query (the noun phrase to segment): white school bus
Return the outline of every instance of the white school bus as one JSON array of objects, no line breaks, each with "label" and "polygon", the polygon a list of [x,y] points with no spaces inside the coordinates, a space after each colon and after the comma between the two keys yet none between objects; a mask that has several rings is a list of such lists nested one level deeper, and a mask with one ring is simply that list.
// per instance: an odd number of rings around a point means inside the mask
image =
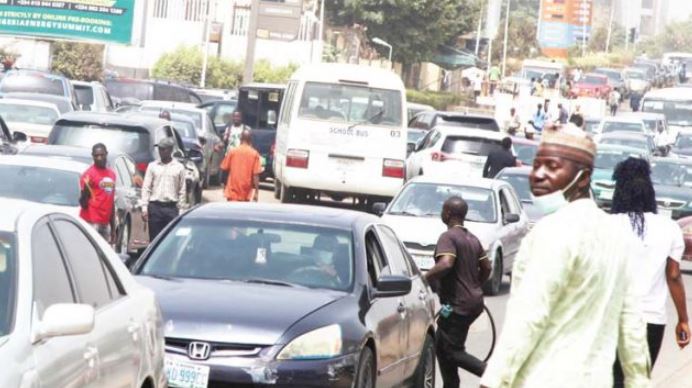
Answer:
[{"label": "white school bus", "polygon": [[404,183],[407,138],[406,107],[405,87],[400,77],[391,71],[363,66],[339,64],[320,64],[301,67],[290,79],[283,100],[278,125],[274,161],[275,183],[275,194],[283,203],[324,195],[340,200],[348,196],[357,198],[367,203],[393,197]]}]

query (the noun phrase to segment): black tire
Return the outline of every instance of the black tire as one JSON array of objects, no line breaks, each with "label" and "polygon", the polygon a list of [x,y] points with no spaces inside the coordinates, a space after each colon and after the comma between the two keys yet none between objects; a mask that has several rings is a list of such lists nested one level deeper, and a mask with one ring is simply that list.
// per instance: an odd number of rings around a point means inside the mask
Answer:
[{"label": "black tire", "polygon": [[287,187],[283,184],[281,184],[280,189],[280,202],[283,203],[290,203],[295,202],[295,190]]},{"label": "black tire", "polygon": [[274,195],[274,199],[278,200],[280,199],[280,195],[281,185],[280,181],[276,180],[274,182],[274,189],[273,191]]},{"label": "black tire", "polygon": [[129,242],[123,241],[125,239],[129,239],[130,233],[130,223],[128,218],[123,227],[118,232],[117,237],[117,241],[115,247],[116,252],[120,254],[129,254],[126,247]]},{"label": "black tire", "polygon": [[503,268],[502,255],[498,250],[494,261],[492,274],[491,278],[487,280],[483,287],[485,294],[492,296],[499,294],[503,276]]},{"label": "black tire", "polygon": [[376,378],[374,357],[372,350],[366,346],[361,352],[359,357],[358,366],[353,384],[353,388],[374,388],[376,383],[375,378]]},{"label": "black tire", "polygon": [[427,334],[426,337],[421,354],[421,357],[413,379],[413,387],[420,388],[435,388],[436,370],[436,355],[435,351],[434,340],[431,335]]},{"label": "black tire", "polygon": [[209,188],[211,176],[210,178],[210,163],[212,162],[209,162],[206,167],[203,179],[202,185],[202,189],[205,190]]}]

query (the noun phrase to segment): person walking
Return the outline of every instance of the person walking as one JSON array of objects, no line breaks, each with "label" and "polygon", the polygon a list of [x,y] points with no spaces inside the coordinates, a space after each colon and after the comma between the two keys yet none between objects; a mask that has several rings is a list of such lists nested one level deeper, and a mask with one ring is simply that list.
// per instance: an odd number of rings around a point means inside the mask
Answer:
[{"label": "person walking", "polygon": [[460,367],[478,376],[482,375],[486,366],[484,362],[466,352],[465,344],[470,326],[482,312],[484,307],[482,285],[489,277],[491,270],[490,262],[479,239],[465,228],[464,224],[469,205],[460,197],[454,195],[445,201],[441,215],[442,220],[449,229],[439,237],[435,252],[436,264],[425,274],[425,278],[434,286],[439,296],[442,309],[437,320],[436,351],[444,388],[458,388],[460,383],[458,372]]},{"label": "person walking", "polygon": [[535,130],[537,132],[540,134],[542,133],[546,118],[543,109],[543,105],[539,103],[537,106],[537,111],[533,116],[532,120],[528,121]]},{"label": "person walking", "polygon": [[116,176],[114,171],[107,167],[108,152],[106,146],[101,143],[97,143],[92,148],[92,153],[93,165],[88,168],[82,175],[80,179],[80,187],[81,191],[79,200],[80,206],[80,217],[88,223],[110,244],[115,244],[115,213],[114,209],[115,189]]},{"label": "person walking", "polygon": [[[682,232],[679,225],[670,218],[657,214],[657,203],[651,176],[650,166],[648,160],[630,157],[616,166],[613,176],[615,184],[611,213],[617,215],[624,226],[630,228],[635,236],[643,242],[643,252],[629,258],[637,269],[635,275],[639,286],[637,295],[644,318],[650,359],[652,368],[655,364],[662,343],[667,320],[666,303],[666,291],[669,291],[678,315],[678,322],[675,328],[676,343],[681,349],[689,345],[690,337],[685,291],[680,271],[680,263],[685,247]],[[614,388],[624,387],[624,374],[618,358],[614,370]]]},{"label": "person walking", "polygon": [[171,137],[165,137],[158,144],[159,159],[150,163],[146,171],[141,193],[142,214],[144,221],[148,223],[150,242],[174,219],[178,216],[180,210],[184,210],[187,206],[186,201],[186,178],[185,167],[178,161],[172,157],[175,142]]},{"label": "person walking", "polygon": [[473,88],[475,99],[478,99],[481,95],[483,83],[483,79],[480,73],[477,73],[475,78],[473,82]]},{"label": "person walking", "polygon": [[260,154],[252,147],[250,131],[246,130],[241,133],[240,146],[231,149],[222,162],[220,168],[229,173],[227,183],[224,190],[224,195],[228,201],[258,201],[259,187],[259,175],[262,171]]},{"label": "person walking", "polygon": [[558,109],[558,122],[563,125],[568,123],[569,114],[566,108],[562,103],[558,103],[557,105]]},{"label": "person walking", "polygon": [[241,142],[240,139],[242,131],[251,131],[251,128],[243,123],[243,117],[241,111],[234,111],[231,117],[231,121],[228,123],[224,132],[223,140],[226,148],[226,153],[228,153],[231,149],[239,146]]},{"label": "person walking", "polygon": [[609,94],[607,99],[610,110],[611,116],[615,116],[617,113],[621,97],[619,92],[615,89],[613,89]]},{"label": "person walking", "polygon": [[490,91],[490,95],[494,95],[495,91],[496,88],[501,79],[501,72],[498,66],[494,65],[489,69],[488,74],[488,78],[490,83],[489,85]]},{"label": "person walking", "polygon": [[650,387],[649,364],[644,324],[639,312],[634,290],[636,285],[630,273],[631,259],[640,244],[632,235],[631,230],[623,226],[613,217],[602,211],[590,197],[591,176],[597,147],[589,135],[572,125],[567,125],[560,130],[544,132],[529,178],[534,203],[544,215],[523,240],[513,266],[511,291],[507,306],[504,326],[494,353],[481,380],[481,386],[491,388],[548,387],[575,388],[579,387],[610,388],[613,382],[612,367],[617,349],[630,388]]},{"label": "person walking", "polygon": [[510,137],[504,137],[501,142],[501,148],[493,149],[488,155],[483,170],[483,177],[492,179],[503,169],[507,167],[512,167],[516,166],[516,158],[512,153],[512,141]]},{"label": "person walking", "polygon": [[630,107],[633,112],[638,112],[640,108],[640,103],[642,98],[642,94],[639,92],[631,92],[630,97]]},{"label": "person walking", "polygon": [[568,121],[573,124],[577,127],[583,129],[584,123],[584,117],[582,113],[581,112],[581,107],[580,105],[576,105],[575,109],[570,116]]}]

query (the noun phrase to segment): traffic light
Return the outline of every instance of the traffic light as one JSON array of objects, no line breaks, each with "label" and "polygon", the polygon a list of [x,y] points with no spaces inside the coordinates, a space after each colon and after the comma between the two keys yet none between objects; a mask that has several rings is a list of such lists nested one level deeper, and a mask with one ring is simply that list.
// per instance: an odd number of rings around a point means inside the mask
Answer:
[{"label": "traffic light", "polygon": [[629,36],[628,39],[630,43],[635,43],[636,33],[636,28],[630,28],[629,32]]}]

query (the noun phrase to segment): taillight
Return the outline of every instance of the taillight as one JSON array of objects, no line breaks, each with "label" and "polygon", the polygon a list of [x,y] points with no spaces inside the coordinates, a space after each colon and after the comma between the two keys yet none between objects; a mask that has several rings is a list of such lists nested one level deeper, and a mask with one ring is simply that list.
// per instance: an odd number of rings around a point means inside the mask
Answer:
[{"label": "taillight", "polygon": [[30,142],[34,143],[47,144],[48,142],[48,138],[44,137],[36,136],[29,136]]},{"label": "taillight", "polygon": [[431,155],[432,160],[434,161],[438,161],[442,162],[448,159],[448,156],[445,154],[441,152],[433,152]]},{"label": "taillight", "polygon": [[382,176],[386,177],[399,178],[404,178],[404,167],[405,165],[403,160],[385,159],[383,161]]},{"label": "taillight", "polygon": [[148,163],[142,162],[140,163],[136,163],[136,169],[144,175],[146,172],[148,165]]},{"label": "taillight", "polygon": [[287,167],[302,168],[308,168],[309,158],[309,151],[305,150],[294,149],[290,149],[287,151],[286,164]]}]

